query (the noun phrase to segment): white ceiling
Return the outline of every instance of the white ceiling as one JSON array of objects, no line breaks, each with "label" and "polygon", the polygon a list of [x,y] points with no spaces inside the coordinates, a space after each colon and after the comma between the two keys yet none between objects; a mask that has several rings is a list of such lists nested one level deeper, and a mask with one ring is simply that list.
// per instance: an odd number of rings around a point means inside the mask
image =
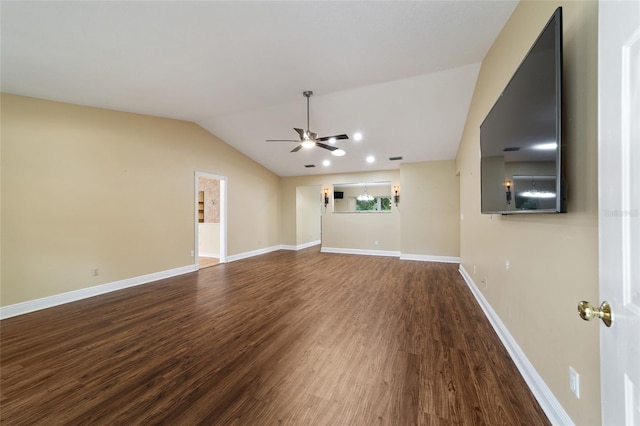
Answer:
[{"label": "white ceiling", "polygon": [[[518,1],[477,1],[359,1],[157,2],[82,1],[78,2],[1,2],[1,87],[3,92],[112,109],[194,121],[280,176],[390,169],[399,167],[399,162],[388,161],[389,156],[403,156],[402,163],[453,159],[456,154],[481,61]],[[264,139],[296,139],[293,127],[306,128],[306,101],[301,92],[312,89],[310,128],[321,136],[345,133],[352,139],[335,143],[348,153],[343,157],[334,157],[326,150],[316,147],[290,154],[296,143],[267,143]],[[362,132],[363,140],[355,143],[353,133]],[[365,156],[374,155],[377,161],[368,165]],[[331,159],[332,165],[323,167],[322,159]],[[305,168],[304,164],[316,164],[314,169]]]}]

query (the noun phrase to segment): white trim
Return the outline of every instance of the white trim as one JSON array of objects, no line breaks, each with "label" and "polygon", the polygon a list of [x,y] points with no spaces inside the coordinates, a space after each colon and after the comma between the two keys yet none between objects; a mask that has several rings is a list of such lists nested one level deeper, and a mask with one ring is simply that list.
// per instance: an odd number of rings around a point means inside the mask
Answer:
[{"label": "white trim", "polygon": [[553,425],[574,425],[574,423],[564,409],[542,378],[537,372],[533,366],[501,320],[462,265],[460,265],[459,271],[474,295],[480,306],[526,382],[534,396]]},{"label": "white trim", "polygon": [[400,260],[426,261],[427,262],[452,263],[461,263],[461,257],[441,256],[425,255],[411,254],[400,254]]},{"label": "white trim", "polygon": [[304,249],[321,244],[321,240],[318,240],[310,242],[301,244],[296,246],[297,245],[281,245],[281,249],[286,250],[293,250],[295,251]]},{"label": "white trim", "polygon": [[400,257],[400,251],[375,250],[354,249],[348,248],[344,248],[324,247],[321,248],[321,252],[326,253],[352,254],[363,255],[381,256],[394,257]]},{"label": "white trim", "polygon": [[227,256],[227,262],[231,262],[264,254],[283,249],[281,245],[277,245],[269,247],[241,253],[233,255]]},{"label": "white trim", "polygon": [[199,252],[198,255],[199,257],[214,258],[218,258],[221,256],[217,253]]},{"label": "white trim", "polygon": [[181,267],[117,281],[58,294],[42,298],[6,306],[0,308],[0,319],[4,319],[40,310],[76,301],[123,289],[196,271],[197,269],[195,265],[190,265]]}]

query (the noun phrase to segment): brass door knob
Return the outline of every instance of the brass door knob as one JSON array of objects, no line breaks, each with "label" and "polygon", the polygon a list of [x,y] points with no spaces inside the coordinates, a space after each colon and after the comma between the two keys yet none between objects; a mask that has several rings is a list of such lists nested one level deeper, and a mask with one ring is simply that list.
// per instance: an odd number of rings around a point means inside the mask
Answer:
[{"label": "brass door knob", "polygon": [[599,308],[592,305],[587,301],[581,301],[578,305],[578,311],[580,316],[583,320],[588,321],[592,320],[595,318],[600,318],[607,327],[611,327],[613,321],[611,307],[606,301],[602,302]]}]

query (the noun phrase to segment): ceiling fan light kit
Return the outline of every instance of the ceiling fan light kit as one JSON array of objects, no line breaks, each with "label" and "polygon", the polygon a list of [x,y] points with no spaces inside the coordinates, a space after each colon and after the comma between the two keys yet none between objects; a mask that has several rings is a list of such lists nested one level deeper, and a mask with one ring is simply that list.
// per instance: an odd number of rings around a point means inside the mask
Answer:
[{"label": "ceiling fan light kit", "polygon": [[303,94],[307,100],[307,130],[296,128],[293,129],[298,133],[299,139],[297,140],[278,140],[268,139],[267,142],[296,142],[300,144],[289,152],[297,152],[302,148],[309,149],[307,148],[319,147],[330,151],[335,156],[343,156],[347,153],[338,147],[322,143],[326,141],[333,145],[338,140],[344,140],[349,139],[348,135],[344,134],[322,137],[318,137],[317,133],[309,131],[309,98],[313,95],[313,91],[304,91]]}]

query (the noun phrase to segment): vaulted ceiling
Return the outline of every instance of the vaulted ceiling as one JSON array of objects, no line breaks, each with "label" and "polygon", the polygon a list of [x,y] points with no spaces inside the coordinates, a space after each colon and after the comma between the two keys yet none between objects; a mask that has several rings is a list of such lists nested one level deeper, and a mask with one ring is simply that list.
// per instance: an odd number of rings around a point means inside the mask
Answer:
[{"label": "vaulted ceiling", "polygon": [[[435,161],[455,158],[482,59],[516,6],[517,1],[288,1],[118,2],[114,1],[50,2],[1,2],[1,84],[2,92],[125,111],[193,121],[280,176],[349,172],[398,168],[401,162]],[[321,136],[346,133],[350,140],[335,142],[347,155],[335,157],[327,150],[317,147],[289,153],[298,144],[290,142],[268,142],[264,139],[297,139],[294,127],[307,129],[306,101],[301,92],[308,90],[315,92],[310,99],[310,129]],[[363,140],[354,141],[353,134],[360,132]],[[368,164],[366,156],[373,156],[376,160]],[[388,157],[403,157],[394,162]]]}]

